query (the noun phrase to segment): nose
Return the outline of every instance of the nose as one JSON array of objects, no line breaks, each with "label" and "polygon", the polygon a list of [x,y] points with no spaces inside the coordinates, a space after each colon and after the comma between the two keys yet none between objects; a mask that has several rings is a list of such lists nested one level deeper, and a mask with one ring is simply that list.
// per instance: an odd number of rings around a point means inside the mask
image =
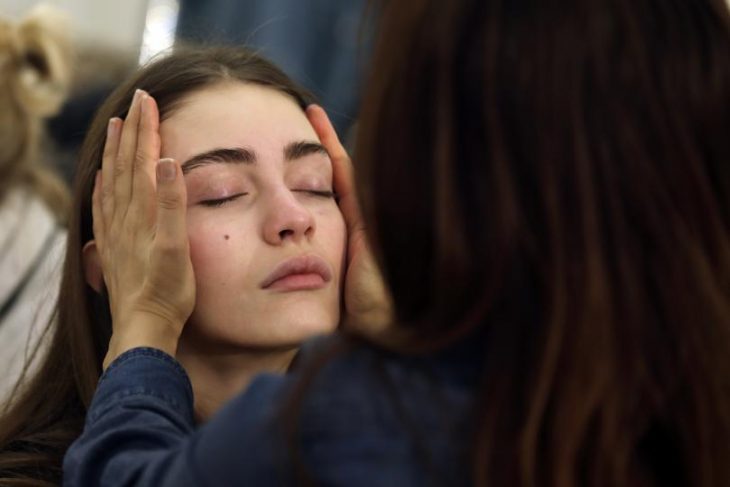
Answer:
[{"label": "nose", "polygon": [[315,230],[315,220],[312,214],[295,196],[290,190],[282,190],[271,196],[263,226],[264,240],[271,245],[280,245],[289,240],[296,242],[311,237]]}]

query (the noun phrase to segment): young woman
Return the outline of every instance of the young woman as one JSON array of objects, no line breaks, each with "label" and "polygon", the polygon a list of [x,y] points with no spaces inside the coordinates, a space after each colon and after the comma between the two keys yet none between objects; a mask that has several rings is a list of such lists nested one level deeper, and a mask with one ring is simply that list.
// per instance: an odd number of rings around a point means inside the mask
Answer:
[{"label": "young woman", "polygon": [[[95,233],[112,257],[104,260],[104,272],[118,277],[110,294],[125,305],[116,310],[110,363],[96,393],[84,432],[65,457],[65,485],[285,485],[306,474],[320,485],[629,486],[730,486],[730,291],[730,14],[725,0],[665,1],[643,0],[414,0],[384,3],[373,72],[363,106],[357,150],[365,226],[380,260],[394,303],[395,325],[376,339],[330,339],[344,351],[334,358],[317,354],[292,376],[259,378],[200,429],[194,430],[186,374],[170,355],[195,301],[180,283],[190,279],[182,207],[184,188],[178,167],[159,178],[157,192],[128,178],[136,172],[129,157],[113,157],[117,170],[105,169],[97,188]],[[344,207],[348,194],[347,162],[319,109],[307,110],[334,162],[336,187],[350,229],[358,222]],[[162,218],[136,219],[134,227],[156,238],[109,238],[125,208],[154,207],[156,197]],[[360,279],[354,253],[349,253],[345,297]],[[137,156],[143,167],[155,167],[156,159],[143,150]],[[289,405],[277,415],[260,405],[276,401]],[[124,274],[122,264],[138,269],[139,275]],[[152,259],[135,262],[137,252]]]},{"label": "young woman", "polygon": [[[60,461],[67,445],[80,433],[85,413],[99,377],[111,332],[109,309],[115,310],[119,303],[105,300],[106,290],[116,285],[101,271],[99,248],[92,232],[91,194],[106,142],[122,133],[121,118],[154,120],[155,138],[148,141],[161,155],[182,161],[187,194],[186,224],[195,277],[189,290],[196,298],[185,336],[180,341],[175,354],[190,372],[195,398],[195,419],[202,422],[224,402],[247,384],[253,374],[265,371],[284,373],[304,338],[334,330],[339,321],[341,277],[347,231],[332,188],[332,165],[303,111],[311,98],[273,65],[245,49],[212,48],[177,52],[148,66],[114,92],[101,108],[84,144],[78,166],[63,283],[52,343],[44,366],[0,422],[0,483],[59,483]],[[136,229],[122,225],[111,238],[120,238]],[[139,96],[141,90],[155,97],[156,105]]]}]

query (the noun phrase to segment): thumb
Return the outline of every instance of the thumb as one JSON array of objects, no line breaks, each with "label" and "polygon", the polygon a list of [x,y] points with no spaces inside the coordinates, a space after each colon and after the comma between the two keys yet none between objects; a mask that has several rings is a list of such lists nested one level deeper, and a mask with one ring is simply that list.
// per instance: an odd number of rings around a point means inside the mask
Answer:
[{"label": "thumb", "polygon": [[173,159],[166,158],[160,160],[156,166],[157,196],[157,238],[169,242],[187,242],[186,217],[186,189],[179,164]]}]

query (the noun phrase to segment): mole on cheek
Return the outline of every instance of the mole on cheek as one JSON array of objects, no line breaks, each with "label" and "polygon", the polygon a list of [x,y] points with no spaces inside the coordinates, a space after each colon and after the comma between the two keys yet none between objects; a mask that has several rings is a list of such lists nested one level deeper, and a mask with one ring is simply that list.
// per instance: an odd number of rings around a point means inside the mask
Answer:
[{"label": "mole on cheek", "polygon": [[224,239],[227,240],[229,240],[230,236],[228,235],[224,235]]}]

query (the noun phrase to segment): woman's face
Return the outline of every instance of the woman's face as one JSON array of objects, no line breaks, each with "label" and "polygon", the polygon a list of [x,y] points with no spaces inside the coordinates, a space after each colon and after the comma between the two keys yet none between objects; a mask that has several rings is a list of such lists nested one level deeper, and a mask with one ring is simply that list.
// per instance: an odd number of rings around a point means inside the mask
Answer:
[{"label": "woman's face", "polygon": [[216,343],[248,347],[290,346],[314,334],[332,331],[339,321],[340,292],[346,235],[344,221],[333,195],[331,162],[301,108],[289,97],[275,90],[257,85],[231,82],[208,87],[189,96],[160,126],[162,156],[176,159],[182,164],[188,196],[187,218],[191,255],[196,281],[196,306],[185,329],[197,337]]}]

